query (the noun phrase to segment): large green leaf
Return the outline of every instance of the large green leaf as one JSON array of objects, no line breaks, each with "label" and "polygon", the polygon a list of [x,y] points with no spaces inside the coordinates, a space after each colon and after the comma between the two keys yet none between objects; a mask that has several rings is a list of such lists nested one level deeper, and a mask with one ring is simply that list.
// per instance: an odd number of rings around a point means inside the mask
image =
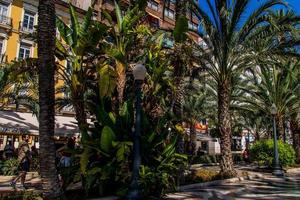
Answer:
[{"label": "large green leaf", "polygon": [[78,19],[74,6],[73,7],[70,3],[70,7],[69,11],[70,9],[71,25],[72,33],[73,45],[72,44],[73,48],[76,44],[77,45],[78,36],[80,28],[80,23],[79,25]]},{"label": "large green leaf", "polygon": [[116,139],[115,134],[111,128],[107,126],[105,126],[102,131],[101,136],[100,146],[103,151],[108,153],[109,152],[112,150],[112,142]]},{"label": "large green leaf", "polygon": [[179,17],[176,21],[175,28],[173,33],[175,41],[178,42],[182,42],[186,40],[187,39],[188,25],[188,19],[184,16],[179,16]]},{"label": "large green leaf", "polygon": [[114,69],[110,66],[108,64],[104,64],[106,65],[99,67],[98,72],[100,76],[99,81],[99,92],[101,97],[110,97],[113,93],[116,86],[116,73]]},{"label": "large green leaf", "polygon": [[70,28],[58,17],[56,17],[56,26],[58,30],[60,35],[65,42],[66,42],[68,46],[72,46],[73,44],[72,32],[73,32],[71,28]]}]

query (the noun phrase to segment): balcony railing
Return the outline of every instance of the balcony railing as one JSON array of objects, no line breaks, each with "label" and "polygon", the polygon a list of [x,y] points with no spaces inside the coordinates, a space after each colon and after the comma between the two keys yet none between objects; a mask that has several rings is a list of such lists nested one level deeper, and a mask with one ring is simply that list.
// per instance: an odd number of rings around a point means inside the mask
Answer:
[{"label": "balcony railing", "polygon": [[36,30],[35,29],[33,26],[32,28],[28,26],[24,26],[24,22],[22,21],[20,21],[19,26],[19,31],[27,33],[32,33]]},{"label": "balcony railing", "polygon": [[9,26],[11,27],[12,23],[12,19],[11,18],[4,15],[0,15],[0,24],[4,25]]}]

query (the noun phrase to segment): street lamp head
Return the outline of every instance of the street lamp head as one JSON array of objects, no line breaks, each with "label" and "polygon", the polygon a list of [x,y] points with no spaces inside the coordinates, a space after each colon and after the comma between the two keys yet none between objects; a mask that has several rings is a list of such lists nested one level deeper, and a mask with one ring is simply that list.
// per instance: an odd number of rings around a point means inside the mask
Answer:
[{"label": "street lamp head", "polygon": [[142,80],[142,82],[145,78],[147,72],[145,66],[142,64],[137,63],[137,65],[136,63],[133,69],[133,75],[135,80]]},{"label": "street lamp head", "polygon": [[272,115],[276,115],[277,113],[277,108],[275,104],[273,103],[270,110]]}]

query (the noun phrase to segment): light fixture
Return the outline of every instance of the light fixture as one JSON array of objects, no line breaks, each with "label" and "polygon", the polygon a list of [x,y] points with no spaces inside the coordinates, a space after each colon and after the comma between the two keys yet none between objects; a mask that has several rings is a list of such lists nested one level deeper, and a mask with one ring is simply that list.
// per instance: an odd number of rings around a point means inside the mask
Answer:
[{"label": "light fixture", "polygon": [[137,65],[136,63],[133,69],[133,75],[135,80],[144,80],[147,72],[145,66],[142,64],[137,63]]},{"label": "light fixture", "polygon": [[273,103],[270,110],[272,115],[276,115],[278,111],[276,105]]}]

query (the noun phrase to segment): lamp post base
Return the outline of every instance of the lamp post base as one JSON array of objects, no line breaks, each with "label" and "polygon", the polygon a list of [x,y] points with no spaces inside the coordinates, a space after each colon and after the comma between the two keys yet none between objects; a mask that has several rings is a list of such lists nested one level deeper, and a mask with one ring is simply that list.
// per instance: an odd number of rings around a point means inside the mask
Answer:
[{"label": "lamp post base", "polygon": [[141,200],[142,198],[142,196],[139,190],[137,189],[133,189],[135,190],[130,190],[127,196],[127,200]]},{"label": "lamp post base", "polygon": [[281,169],[274,169],[272,173],[273,175],[281,177],[282,176],[284,176],[284,171]]}]

